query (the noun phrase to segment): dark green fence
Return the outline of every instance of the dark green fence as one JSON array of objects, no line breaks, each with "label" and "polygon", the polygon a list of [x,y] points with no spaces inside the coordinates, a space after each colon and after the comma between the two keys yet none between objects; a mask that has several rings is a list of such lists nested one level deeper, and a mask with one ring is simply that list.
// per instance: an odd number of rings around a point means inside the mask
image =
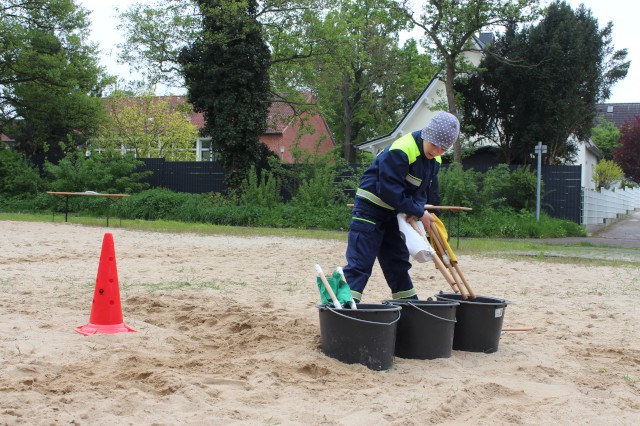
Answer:
[{"label": "dark green fence", "polygon": [[[217,162],[173,162],[162,159],[142,159],[145,165],[141,170],[154,172],[146,181],[153,188],[166,188],[177,192],[198,193],[225,193],[227,188],[224,182],[224,170],[221,164]],[[555,166],[543,166],[541,170],[541,176],[544,183],[544,191],[541,208],[551,216],[580,223],[581,213],[581,166],[553,165]],[[344,168],[339,171],[337,179],[341,180],[352,177],[355,169]],[[485,172],[490,166],[484,167],[473,164],[473,169],[479,172]],[[288,188],[297,188],[297,182],[289,182]],[[289,200],[291,195],[288,191],[283,194],[284,200]],[[519,166],[511,165],[512,170]],[[531,171],[535,173],[536,169],[532,167]]]},{"label": "dark green fence", "polygon": [[[541,209],[552,217],[556,218],[569,220],[579,224],[581,223],[581,199],[582,195],[581,190],[581,166],[565,165],[543,165],[541,169],[541,179],[544,184],[544,193],[542,194]],[[463,169],[472,168],[476,171],[484,173],[495,164],[487,165],[463,165]],[[529,170],[537,175],[537,168],[530,165]],[[509,165],[511,171],[523,166],[515,165]]]},{"label": "dark green fence", "polygon": [[146,165],[139,170],[144,171],[152,171],[152,175],[145,181],[153,188],[165,188],[176,192],[197,193],[224,193],[228,189],[224,183],[224,170],[222,165],[217,162],[202,162],[190,161],[178,162],[166,161],[161,158],[155,158],[153,159],[141,159]]}]

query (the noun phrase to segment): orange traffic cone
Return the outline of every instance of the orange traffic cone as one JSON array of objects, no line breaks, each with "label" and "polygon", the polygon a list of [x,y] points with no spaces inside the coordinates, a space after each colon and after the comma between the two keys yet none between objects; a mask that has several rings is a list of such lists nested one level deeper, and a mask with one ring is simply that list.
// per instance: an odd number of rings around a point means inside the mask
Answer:
[{"label": "orange traffic cone", "polygon": [[119,287],[115,254],[113,236],[111,233],[105,233],[103,241],[102,249],[95,287],[90,318],[90,322],[83,326],[76,327],[75,331],[86,336],[97,333],[113,334],[123,332],[134,332],[136,331],[124,324],[120,299]]}]

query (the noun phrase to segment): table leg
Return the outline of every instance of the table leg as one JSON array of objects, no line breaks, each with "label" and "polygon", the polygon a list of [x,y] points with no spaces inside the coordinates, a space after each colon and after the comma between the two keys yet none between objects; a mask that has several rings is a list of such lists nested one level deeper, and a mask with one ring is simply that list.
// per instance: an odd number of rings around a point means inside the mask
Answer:
[{"label": "table leg", "polygon": [[[456,249],[460,248],[459,247],[460,225],[460,213],[456,213],[457,220],[456,245]],[[448,229],[452,229],[451,224],[451,212],[447,212],[446,215],[447,227]],[[452,241],[451,236],[450,234],[449,237],[449,241]]]}]

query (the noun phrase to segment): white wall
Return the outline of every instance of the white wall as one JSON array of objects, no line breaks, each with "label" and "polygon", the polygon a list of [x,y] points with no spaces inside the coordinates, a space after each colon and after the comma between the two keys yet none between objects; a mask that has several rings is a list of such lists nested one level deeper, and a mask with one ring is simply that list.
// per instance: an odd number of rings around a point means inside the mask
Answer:
[{"label": "white wall", "polygon": [[586,226],[588,231],[594,231],[605,224],[607,219],[614,219],[619,215],[623,215],[640,208],[640,188],[627,189],[607,190],[601,187],[600,192],[589,189],[584,189],[583,198],[583,210],[582,225]]},{"label": "white wall", "polygon": [[582,165],[582,170],[581,183],[583,188],[592,190],[596,190],[596,184],[593,180],[592,177],[599,160],[587,147],[586,143],[577,141],[573,135],[570,138],[573,142],[577,144],[578,148],[576,159],[573,165]]}]

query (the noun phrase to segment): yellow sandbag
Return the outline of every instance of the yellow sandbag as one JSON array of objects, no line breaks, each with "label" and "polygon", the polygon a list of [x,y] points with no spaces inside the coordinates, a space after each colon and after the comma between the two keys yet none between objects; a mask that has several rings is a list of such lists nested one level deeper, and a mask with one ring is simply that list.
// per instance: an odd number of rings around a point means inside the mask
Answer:
[{"label": "yellow sandbag", "polygon": [[448,242],[448,233],[444,224],[435,214],[431,213],[435,220],[435,225],[438,231],[444,246],[444,248],[452,262],[457,262],[457,259],[455,255]]}]

